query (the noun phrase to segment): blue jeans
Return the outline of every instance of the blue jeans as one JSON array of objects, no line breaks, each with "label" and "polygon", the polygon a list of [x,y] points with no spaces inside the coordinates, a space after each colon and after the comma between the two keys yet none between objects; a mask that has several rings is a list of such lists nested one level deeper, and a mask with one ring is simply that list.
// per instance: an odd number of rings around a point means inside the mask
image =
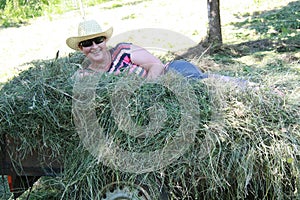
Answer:
[{"label": "blue jeans", "polygon": [[189,62],[182,60],[175,60],[169,63],[167,71],[171,70],[176,72],[187,78],[196,79],[201,79],[208,78],[208,75],[203,73],[198,67]]},{"label": "blue jeans", "polygon": [[222,80],[225,82],[230,82],[235,84],[241,87],[246,87],[246,86],[249,82],[245,80],[237,78],[226,76],[215,74],[209,74],[209,75],[204,73],[196,66],[189,62],[182,60],[175,60],[169,63],[167,71],[170,70],[174,71],[178,73],[187,78],[197,80],[208,78],[208,77]]}]

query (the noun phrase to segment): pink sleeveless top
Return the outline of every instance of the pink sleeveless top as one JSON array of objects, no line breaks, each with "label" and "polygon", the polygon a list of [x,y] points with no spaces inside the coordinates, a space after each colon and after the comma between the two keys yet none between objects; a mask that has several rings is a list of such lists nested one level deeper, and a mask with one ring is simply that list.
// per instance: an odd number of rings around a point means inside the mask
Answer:
[{"label": "pink sleeveless top", "polygon": [[118,45],[111,49],[110,48],[110,52],[112,57],[112,63],[108,71],[107,72],[111,74],[117,75],[124,72],[130,74],[134,73],[137,74],[142,77],[146,77],[147,75],[147,71],[141,67],[133,63],[131,59],[131,44],[129,43],[119,43]]}]

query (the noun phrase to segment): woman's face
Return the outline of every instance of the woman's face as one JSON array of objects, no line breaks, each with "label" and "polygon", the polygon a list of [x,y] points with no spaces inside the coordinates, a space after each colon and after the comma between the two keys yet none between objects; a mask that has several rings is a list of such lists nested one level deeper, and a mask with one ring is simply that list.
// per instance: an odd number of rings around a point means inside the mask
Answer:
[{"label": "woman's face", "polygon": [[106,38],[102,36],[95,38],[89,40],[83,41],[79,43],[79,47],[81,50],[87,57],[92,63],[101,63],[106,61],[107,58],[108,60],[107,54],[108,50],[107,49],[106,42]]}]

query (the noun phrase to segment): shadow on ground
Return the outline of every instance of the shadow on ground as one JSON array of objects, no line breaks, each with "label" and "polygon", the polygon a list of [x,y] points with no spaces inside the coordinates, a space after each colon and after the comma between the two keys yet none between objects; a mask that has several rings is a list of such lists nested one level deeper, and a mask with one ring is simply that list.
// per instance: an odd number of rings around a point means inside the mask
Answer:
[{"label": "shadow on ground", "polygon": [[252,41],[247,41],[239,44],[229,45],[224,44],[221,48],[213,48],[203,40],[196,46],[189,48],[185,53],[178,53],[177,59],[191,59],[207,54],[211,55],[225,52],[232,57],[240,57],[263,51],[274,51],[279,53],[284,52],[295,52],[300,51],[300,24],[299,20],[300,16],[300,1],[290,3],[286,6],[279,9],[274,9],[269,11],[255,12],[251,15],[247,14],[240,16],[246,19],[241,22],[230,23],[238,29],[246,29],[253,30],[263,38],[263,39]]}]

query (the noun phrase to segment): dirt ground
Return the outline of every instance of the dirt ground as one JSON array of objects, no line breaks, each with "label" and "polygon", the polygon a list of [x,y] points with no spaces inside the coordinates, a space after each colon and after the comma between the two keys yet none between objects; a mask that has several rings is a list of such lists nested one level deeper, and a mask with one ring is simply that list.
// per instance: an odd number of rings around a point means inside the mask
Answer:
[{"label": "dirt ground", "polygon": [[[122,6],[117,6],[121,1],[112,1],[93,7],[84,8],[86,19],[96,19],[102,24],[103,30],[113,25],[114,31],[114,36],[128,31],[146,28],[156,28],[165,29],[177,32],[184,35],[194,41],[200,41],[201,37],[205,35],[205,28],[206,10],[206,2],[197,0],[174,1],[170,0],[149,0],[145,1],[133,0],[122,0]],[[0,62],[1,69],[0,76],[0,82],[4,82],[17,69],[25,69],[21,65],[24,63],[39,59],[54,59],[58,50],[61,57],[68,55],[73,50],[68,48],[65,44],[65,39],[71,36],[76,36],[78,23],[83,19],[80,9],[75,10],[61,15],[41,17],[33,20],[27,25],[16,28],[0,28],[0,41],[1,45]]]}]

